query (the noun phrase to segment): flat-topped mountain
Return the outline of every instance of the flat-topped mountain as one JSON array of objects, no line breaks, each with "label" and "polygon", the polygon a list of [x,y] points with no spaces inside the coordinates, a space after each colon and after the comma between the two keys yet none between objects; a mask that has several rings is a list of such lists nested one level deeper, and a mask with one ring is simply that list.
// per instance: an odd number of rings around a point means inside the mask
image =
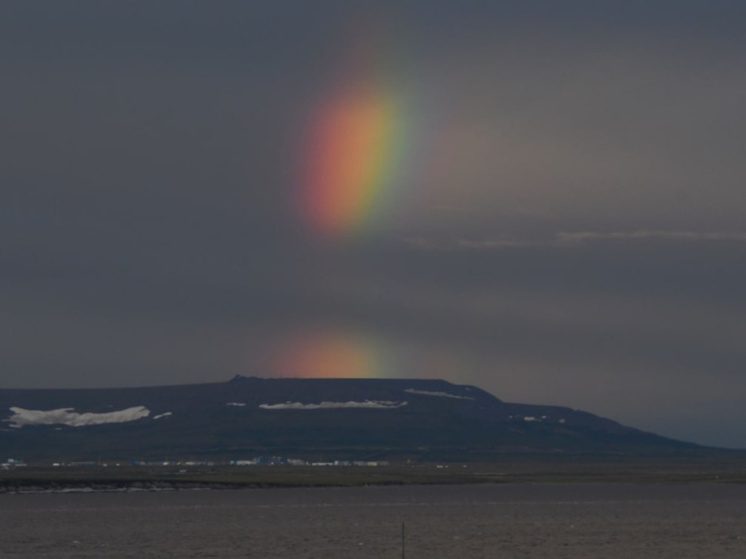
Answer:
[{"label": "flat-topped mountain", "polygon": [[267,379],[238,376],[228,382],[154,387],[91,389],[0,389],[0,449],[4,455],[30,460],[82,460],[229,459],[271,455],[320,460],[344,459],[389,460],[485,460],[512,452],[659,453],[696,449],[696,445],[647,433],[592,414],[564,407],[507,403],[474,386],[458,385],[441,380],[393,379]]}]

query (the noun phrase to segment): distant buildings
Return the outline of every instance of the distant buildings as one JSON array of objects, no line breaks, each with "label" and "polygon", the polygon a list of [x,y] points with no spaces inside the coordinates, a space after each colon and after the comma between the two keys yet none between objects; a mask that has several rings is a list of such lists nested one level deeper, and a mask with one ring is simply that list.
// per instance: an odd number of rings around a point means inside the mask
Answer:
[{"label": "distant buildings", "polygon": [[[130,460],[119,462],[95,461],[55,461],[46,465],[56,467],[119,467],[123,466],[140,467],[205,467],[228,466],[244,467],[255,466],[300,466],[323,467],[385,467],[390,465],[389,461],[334,460],[307,461],[302,459],[277,456],[261,456],[252,458],[234,459],[225,461],[211,460]],[[4,462],[0,462],[0,470],[8,470],[28,466],[23,460],[10,458]]]},{"label": "distant buildings", "polygon": [[336,466],[360,466],[365,467],[388,466],[390,462],[384,461],[348,461],[344,460],[322,461],[309,462],[301,459],[296,459],[274,456],[276,457],[257,457],[249,459],[236,459],[229,462],[230,466],[312,466],[316,467],[323,466],[331,467]]},{"label": "distant buildings", "polygon": [[27,465],[23,460],[10,458],[4,462],[0,463],[0,469],[4,470],[8,470],[17,468],[22,467],[26,467]]}]

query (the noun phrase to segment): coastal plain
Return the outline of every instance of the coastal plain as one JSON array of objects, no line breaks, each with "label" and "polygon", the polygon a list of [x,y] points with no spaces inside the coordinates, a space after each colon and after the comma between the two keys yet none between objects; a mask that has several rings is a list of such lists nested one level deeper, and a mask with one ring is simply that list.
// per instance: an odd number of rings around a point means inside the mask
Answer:
[{"label": "coastal plain", "polygon": [[619,483],[652,484],[669,483],[746,484],[746,453],[739,451],[712,451],[706,452],[660,456],[530,455],[507,455],[491,462],[481,463],[406,463],[372,466],[232,466],[219,463],[195,466],[150,464],[137,466],[106,464],[79,466],[30,465],[0,472],[0,492],[10,493],[48,491],[109,491],[206,488],[221,489],[291,487],[346,487],[388,485],[458,485],[536,483]]}]

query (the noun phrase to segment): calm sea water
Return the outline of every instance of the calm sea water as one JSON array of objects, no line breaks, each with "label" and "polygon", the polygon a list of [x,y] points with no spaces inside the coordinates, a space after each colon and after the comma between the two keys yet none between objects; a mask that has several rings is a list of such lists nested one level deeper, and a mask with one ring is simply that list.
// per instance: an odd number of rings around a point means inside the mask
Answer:
[{"label": "calm sea water", "polygon": [[542,485],[379,487],[344,489],[271,489],[122,493],[0,495],[0,557],[183,557],[330,558],[402,558],[402,526],[405,522],[405,554],[408,559],[457,558],[695,558],[746,557],[746,485],[626,485],[622,484]]}]

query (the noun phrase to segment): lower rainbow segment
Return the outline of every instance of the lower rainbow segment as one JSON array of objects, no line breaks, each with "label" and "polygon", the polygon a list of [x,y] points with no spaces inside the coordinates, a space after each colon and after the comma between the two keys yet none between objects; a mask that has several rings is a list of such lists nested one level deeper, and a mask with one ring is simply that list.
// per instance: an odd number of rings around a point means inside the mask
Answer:
[{"label": "lower rainbow segment", "polygon": [[310,230],[319,238],[338,241],[359,236],[381,218],[381,210],[393,187],[403,142],[403,128],[398,105],[393,96],[375,86],[349,88],[319,108],[313,127],[308,149],[307,175],[305,179],[301,211]]},{"label": "lower rainbow segment", "polygon": [[272,347],[267,369],[271,376],[290,378],[450,378],[463,375],[468,378],[472,369],[467,360],[439,351],[435,348],[419,348],[403,343],[362,332],[335,328],[322,328],[298,331],[280,340]]},{"label": "lower rainbow segment", "polygon": [[353,334],[333,332],[307,333],[287,341],[282,347],[280,354],[275,357],[274,374],[283,377],[310,378],[371,378],[386,377],[390,372],[385,355],[377,344],[370,340]]}]

